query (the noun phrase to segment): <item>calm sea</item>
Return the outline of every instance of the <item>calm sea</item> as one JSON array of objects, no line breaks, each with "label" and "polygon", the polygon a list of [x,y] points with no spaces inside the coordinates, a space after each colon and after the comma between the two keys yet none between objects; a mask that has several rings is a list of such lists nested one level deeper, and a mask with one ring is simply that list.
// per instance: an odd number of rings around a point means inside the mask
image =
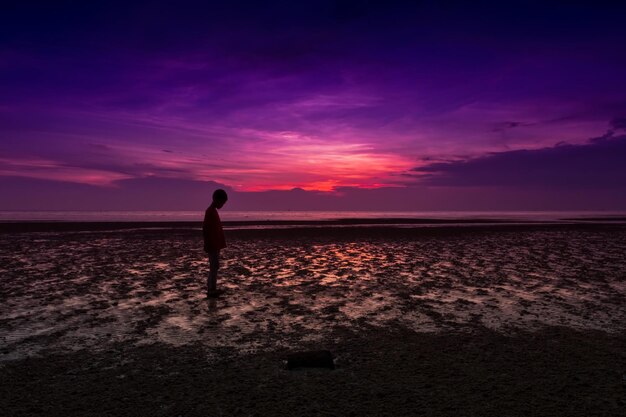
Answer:
[{"label": "calm sea", "polygon": [[[325,211],[233,211],[225,209],[220,211],[221,218],[225,221],[307,220],[332,220],[350,218],[368,219],[387,218],[465,219],[500,219],[514,221],[551,221],[569,218],[597,218],[626,217],[626,212],[590,211],[476,211]],[[201,221],[204,211],[0,211],[0,222],[43,221],[66,221],[99,222],[123,221],[134,222],[163,221]]]}]

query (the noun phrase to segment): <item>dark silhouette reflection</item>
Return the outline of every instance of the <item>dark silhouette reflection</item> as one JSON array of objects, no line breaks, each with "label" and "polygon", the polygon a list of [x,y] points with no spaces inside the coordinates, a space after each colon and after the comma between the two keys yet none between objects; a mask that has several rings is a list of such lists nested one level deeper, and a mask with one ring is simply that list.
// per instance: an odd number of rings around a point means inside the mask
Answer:
[{"label": "dark silhouette reflection", "polygon": [[228,199],[227,193],[222,189],[218,189],[213,193],[211,205],[206,209],[203,224],[204,250],[208,255],[209,265],[209,272],[207,280],[207,298],[213,298],[217,297],[223,292],[217,289],[217,277],[220,261],[220,250],[226,247],[225,239],[220,218],[217,210],[222,208]]}]

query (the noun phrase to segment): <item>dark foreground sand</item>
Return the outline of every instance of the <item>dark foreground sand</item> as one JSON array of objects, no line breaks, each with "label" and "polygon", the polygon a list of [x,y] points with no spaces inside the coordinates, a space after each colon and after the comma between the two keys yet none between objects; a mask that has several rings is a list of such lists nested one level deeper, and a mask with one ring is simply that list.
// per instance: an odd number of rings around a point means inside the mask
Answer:
[{"label": "dark foreground sand", "polygon": [[[228,293],[225,298],[208,302],[202,295],[206,267],[198,230],[183,228],[83,231],[6,232],[0,235],[0,358],[0,415],[266,416],[397,415],[471,416],[626,416],[626,347],[624,302],[626,295],[626,229],[620,225],[525,225],[521,226],[406,228],[311,228],[227,231],[230,247],[224,254],[222,282]],[[283,361],[288,353],[303,349],[330,349],[336,356],[337,370],[285,370]]]},{"label": "dark foreground sand", "polygon": [[596,332],[578,332],[563,328],[550,328],[536,333],[521,333],[513,337],[482,330],[471,334],[420,334],[412,332],[388,331],[342,335],[341,340],[321,343],[337,355],[337,370],[286,371],[282,368],[283,350],[241,356],[228,349],[221,351],[219,360],[207,360],[205,348],[198,344],[175,348],[161,344],[139,347],[117,343],[101,353],[83,352],[8,363],[2,370],[0,382],[0,409],[3,415],[198,416],[547,416],[624,416],[626,391],[620,366],[625,363],[626,342],[625,338]]}]

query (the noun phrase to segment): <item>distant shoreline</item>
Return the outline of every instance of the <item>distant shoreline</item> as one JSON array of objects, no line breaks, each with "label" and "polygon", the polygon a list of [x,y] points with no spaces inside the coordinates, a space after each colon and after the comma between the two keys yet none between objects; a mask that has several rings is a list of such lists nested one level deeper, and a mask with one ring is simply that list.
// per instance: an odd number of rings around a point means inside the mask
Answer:
[{"label": "distant shoreline", "polygon": [[[439,227],[472,226],[477,228],[515,226],[523,227],[532,226],[562,226],[583,227],[607,225],[619,226],[622,222],[626,223],[626,217],[616,217],[612,218],[567,218],[555,220],[542,220],[480,219],[405,218],[350,218],[331,220],[260,220],[238,221],[223,221],[224,228],[243,229],[257,229],[302,228],[306,229],[317,228],[330,228],[367,226],[376,227],[430,226]],[[202,221],[55,221],[0,221],[0,233],[51,232],[98,231],[134,229],[172,228],[177,229],[195,229],[201,227]]]}]

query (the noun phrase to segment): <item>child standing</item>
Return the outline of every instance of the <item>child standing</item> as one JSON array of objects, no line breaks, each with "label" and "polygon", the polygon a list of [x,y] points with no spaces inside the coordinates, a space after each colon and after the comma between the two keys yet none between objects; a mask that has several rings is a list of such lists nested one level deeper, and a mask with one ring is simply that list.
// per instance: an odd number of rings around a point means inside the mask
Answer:
[{"label": "child standing", "polygon": [[220,250],[226,247],[225,239],[219,215],[216,209],[221,209],[228,200],[227,194],[223,189],[218,189],[213,194],[212,199],[212,203],[205,212],[203,224],[204,250],[208,254],[209,264],[209,273],[207,281],[207,297],[212,298],[219,296],[222,292],[217,289],[217,275],[219,267],[219,262]]}]

